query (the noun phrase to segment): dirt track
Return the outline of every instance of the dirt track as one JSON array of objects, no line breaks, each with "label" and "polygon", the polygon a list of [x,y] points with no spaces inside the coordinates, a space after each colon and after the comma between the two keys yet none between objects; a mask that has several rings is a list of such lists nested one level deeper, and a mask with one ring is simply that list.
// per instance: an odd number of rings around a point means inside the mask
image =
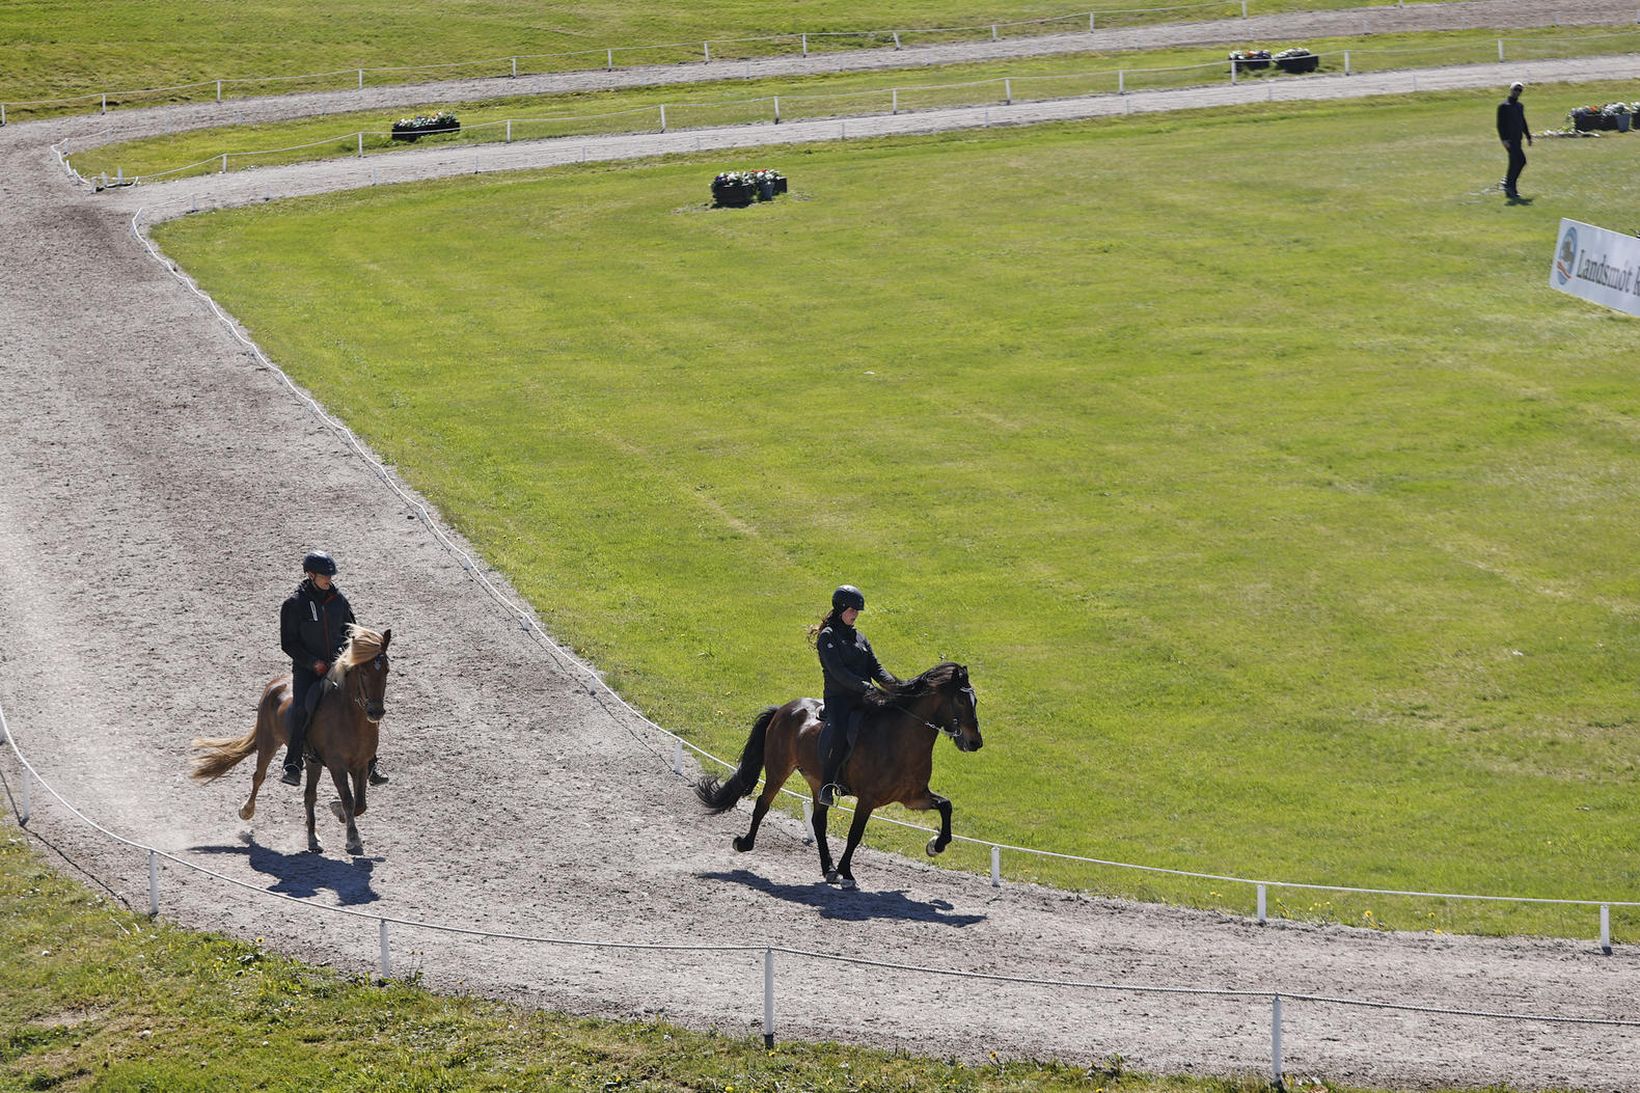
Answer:
[{"label": "dirt track", "polygon": [[[812,854],[783,821],[745,858],[727,847],[744,817],[703,818],[657,737],[528,638],[365,465],[129,236],[127,212],[138,201],[177,206],[200,195],[158,187],[92,197],[67,183],[45,145],[86,125],[70,120],[0,129],[0,447],[0,700],[20,744],[49,779],[102,824],[265,889],[366,912],[520,933],[607,940],[737,945],[767,941],[869,958],[1049,979],[1310,993],[1458,1008],[1636,1019],[1633,948],[1602,958],[1590,943],[1433,937],[1247,921],[1007,885],[868,853],[856,868],[867,890],[847,895],[817,884]],[[781,958],[776,1011],[781,1035],[843,1038],[974,1057],[988,1051],[1088,1060],[1118,1051],[1139,1068],[1207,1072],[1268,1067],[1268,1003],[1015,986]],[[271,620],[302,550],[317,542],[333,547],[363,621],[395,629],[386,754],[396,776],[361,821],[368,858],[345,859],[337,826],[322,819],[327,854],[304,855],[297,791],[268,785],[253,831],[236,818],[248,773],[200,789],[185,779],[189,737],[242,732],[264,679],[279,668]],[[1629,1031],[1294,1005],[1285,1012],[1287,1070],[1359,1081],[1640,1089],[1640,1040]],[[467,939],[405,928],[394,930],[395,971],[421,970],[429,982],[583,1012],[662,1015],[691,1024],[754,1032],[761,1017],[761,968],[756,956],[637,953]],[[257,937],[298,956],[366,971],[377,961],[376,924],[283,904],[170,868],[162,870],[163,913],[181,923]],[[146,908],[147,862],[81,827],[35,788],[33,832],[87,878]],[[344,164],[233,176],[288,193],[323,175],[325,189],[351,184]],[[134,128],[167,123],[158,112],[120,116]],[[16,764],[0,762],[14,794]]]}]

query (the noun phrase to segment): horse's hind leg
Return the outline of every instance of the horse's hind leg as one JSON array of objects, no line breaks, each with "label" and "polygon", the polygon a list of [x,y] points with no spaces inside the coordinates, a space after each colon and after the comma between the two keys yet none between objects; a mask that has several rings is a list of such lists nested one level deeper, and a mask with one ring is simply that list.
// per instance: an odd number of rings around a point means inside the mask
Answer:
[{"label": "horse's hind leg", "polygon": [[792,772],[791,764],[770,759],[765,766],[765,788],[755,802],[750,825],[746,834],[733,840],[734,849],[739,852],[749,852],[754,848],[757,834],[764,818],[783,785]]},{"label": "horse's hind leg", "polygon": [[259,711],[256,733],[257,737],[257,754],[250,793],[245,805],[239,811],[240,819],[248,821],[253,818],[258,794],[272,760],[277,752],[279,744],[270,731],[267,723],[267,713]]},{"label": "horse's hind leg", "polygon": [[331,768],[330,772],[340,800],[332,803],[331,808],[333,813],[339,821],[345,824],[347,833],[345,848],[349,854],[362,854],[364,849],[355,823],[354,798],[353,793],[348,783],[350,775],[344,770]]}]

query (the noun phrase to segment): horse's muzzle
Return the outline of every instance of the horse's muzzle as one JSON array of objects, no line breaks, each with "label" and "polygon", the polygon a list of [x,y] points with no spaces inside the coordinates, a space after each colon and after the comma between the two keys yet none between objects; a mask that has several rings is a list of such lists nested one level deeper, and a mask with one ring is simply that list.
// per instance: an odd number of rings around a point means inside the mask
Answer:
[{"label": "horse's muzzle", "polygon": [[977,737],[970,741],[962,737],[958,737],[956,741],[959,750],[965,752],[976,752],[983,747],[983,743],[982,739]]},{"label": "horse's muzzle", "polygon": [[369,703],[366,707],[366,714],[369,721],[373,723],[379,722],[385,716],[385,705],[377,703]]}]

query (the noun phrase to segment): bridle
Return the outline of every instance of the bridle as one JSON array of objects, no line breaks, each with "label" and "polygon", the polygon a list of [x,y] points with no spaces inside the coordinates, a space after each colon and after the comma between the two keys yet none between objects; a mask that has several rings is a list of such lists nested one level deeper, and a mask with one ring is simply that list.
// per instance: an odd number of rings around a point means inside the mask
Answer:
[{"label": "bridle", "polygon": [[[365,715],[369,719],[368,699],[365,693],[365,688],[362,682],[358,686],[349,685],[350,696],[353,702]],[[374,659],[374,666],[381,670],[386,654],[378,654]]]},{"label": "bridle", "polygon": [[[955,741],[961,739],[961,728],[955,706],[955,695],[943,696],[950,709],[949,724],[939,724],[923,718],[896,702],[889,701],[886,704],[899,711],[928,728]],[[974,701],[971,684],[960,689],[969,693],[971,702]]]}]

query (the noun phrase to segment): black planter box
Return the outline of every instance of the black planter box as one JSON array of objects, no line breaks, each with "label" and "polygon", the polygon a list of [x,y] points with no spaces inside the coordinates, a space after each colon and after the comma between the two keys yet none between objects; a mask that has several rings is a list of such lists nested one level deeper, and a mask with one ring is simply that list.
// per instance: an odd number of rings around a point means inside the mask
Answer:
[{"label": "black planter box", "polygon": [[1275,64],[1283,71],[1289,73],[1302,73],[1313,72],[1317,70],[1320,58],[1315,55],[1275,59]]}]

